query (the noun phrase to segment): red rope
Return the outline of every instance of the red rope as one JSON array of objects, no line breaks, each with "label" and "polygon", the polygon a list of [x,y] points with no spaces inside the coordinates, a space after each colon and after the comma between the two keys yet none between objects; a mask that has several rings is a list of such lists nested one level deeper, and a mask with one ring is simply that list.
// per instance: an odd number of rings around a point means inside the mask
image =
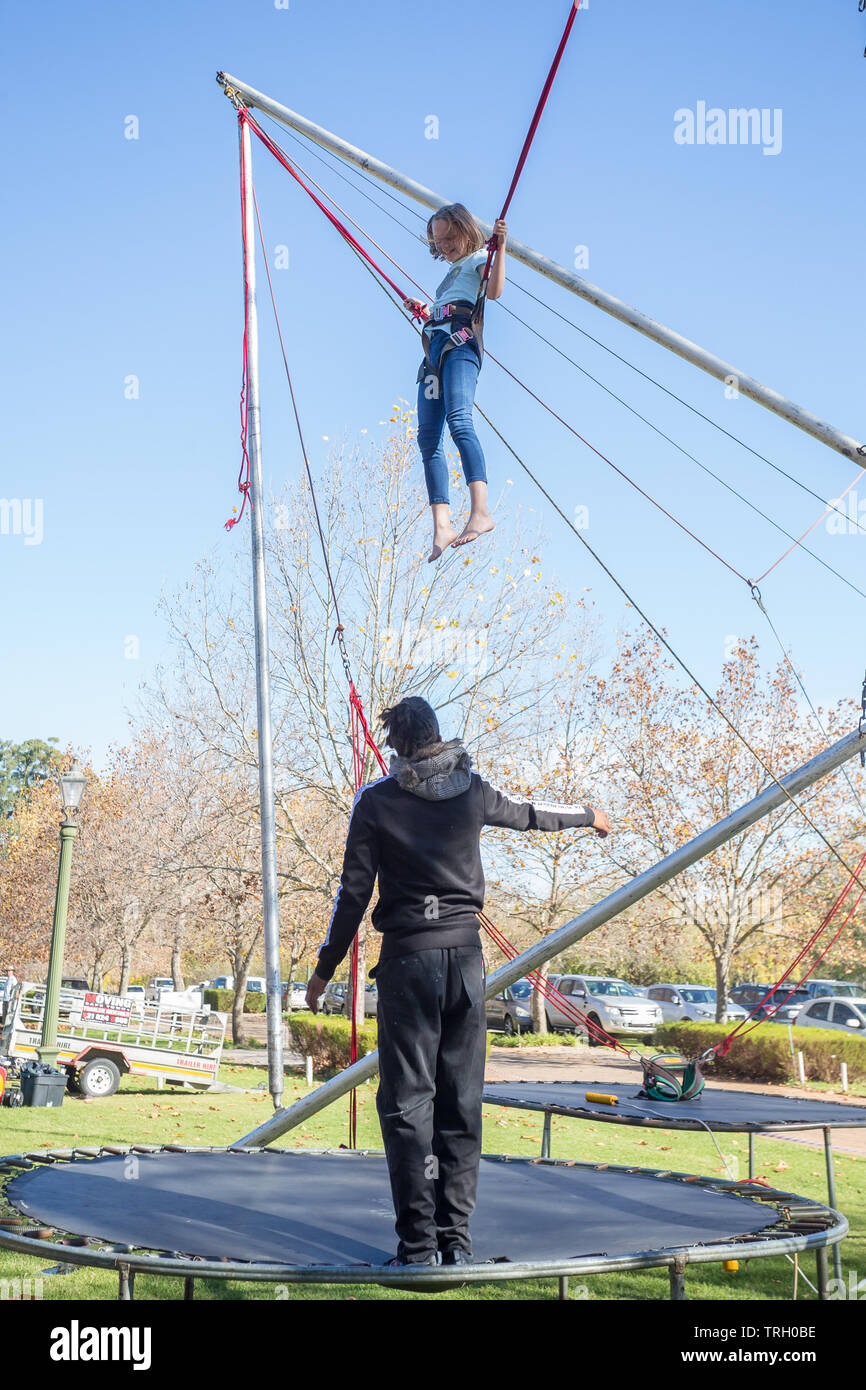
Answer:
[{"label": "red rope", "polygon": [[240,149],[241,224],[243,251],[244,319],[242,358],[242,380],[240,396],[241,436],[242,455],[238,481],[238,491],[242,494],[243,500],[239,513],[225,522],[225,529],[230,530],[240,521],[248,499],[251,485],[250,476],[250,463],[248,451],[248,379],[249,365],[248,352],[249,330],[249,303],[248,258],[245,209],[245,158],[244,143],[241,139]]},{"label": "red rope", "polygon": [[[505,219],[535,136],[573,26],[580,4],[580,0],[573,1],[567,22],[537,105],[516,166],[506,198],[499,216],[501,221]],[[488,278],[497,247],[496,240],[494,236],[488,244],[488,257],[483,276],[485,283]]]},{"label": "red rope", "polygon": [[[525,977],[536,991],[542,994],[544,998],[553,1003],[573,1022],[579,1024],[596,1042],[613,1048],[631,1056],[631,1052],[599,1024],[587,1016],[569,999],[561,994],[551,982],[537,971],[531,971]],[[479,921],[494,942],[510,961],[520,954],[483,911],[477,914]]]},{"label": "red rope", "polygon": [[[359,791],[364,782],[364,767],[368,748],[372,751],[383,773],[387,775],[388,770],[383,757],[371,734],[360,697],[351,678],[349,695],[354,782],[355,792]],[[356,1062],[358,1055],[357,1022],[357,999],[361,988],[359,943],[357,933],[352,942],[351,961],[352,992],[350,1062]],[[349,1121],[349,1146],[354,1149],[357,1145],[357,1090],[353,1089],[350,1094]]]},{"label": "red rope", "polygon": [[[258,124],[246,108],[241,108],[239,119],[248,123],[251,129],[265,146],[306,192],[348,244],[361,255],[403,302],[409,297],[386,273],[373,259],[347,228],[325,205],[304,181],[288,159],[275,143]],[[420,320],[422,315],[414,311],[412,317]]]}]

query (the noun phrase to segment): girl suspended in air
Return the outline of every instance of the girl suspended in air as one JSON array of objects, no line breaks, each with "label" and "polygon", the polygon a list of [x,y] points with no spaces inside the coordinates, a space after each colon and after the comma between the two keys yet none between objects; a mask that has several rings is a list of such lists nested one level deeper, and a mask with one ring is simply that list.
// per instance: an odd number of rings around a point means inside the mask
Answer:
[{"label": "girl suspended in air", "polygon": [[[483,355],[483,274],[487,261],[486,240],[481,227],[462,203],[441,207],[427,222],[427,239],[432,256],[449,262],[451,268],[439,287],[432,307],[410,298],[404,306],[426,318],[423,334],[425,357],[418,374],[418,438],[434,525],[433,545],[428,562],[436,561],[450,545],[462,547],[495,527],[487,507],[487,480],[483,451],[472,420],[474,397]],[[448,469],[442,439],[445,422],[459,453],[470,496],[470,517],[459,536],[450,521]],[[486,299],[499,299],[504,286],[507,225],[499,219],[493,228],[498,247],[486,288]]]}]

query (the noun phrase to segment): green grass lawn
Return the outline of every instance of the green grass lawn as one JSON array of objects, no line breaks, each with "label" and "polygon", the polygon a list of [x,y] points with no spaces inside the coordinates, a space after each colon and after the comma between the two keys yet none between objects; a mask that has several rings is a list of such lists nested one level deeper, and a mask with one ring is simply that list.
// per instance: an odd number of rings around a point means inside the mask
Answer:
[{"label": "green grass lawn", "polygon": [[[0,1108],[0,1153],[122,1142],[228,1145],[265,1120],[273,1112],[267,1091],[244,1094],[198,1094],[173,1088],[158,1092],[155,1082],[125,1077],[119,1093],[105,1101],[67,1097],[61,1110]],[[709,1134],[633,1128],[552,1117],[552,1156],[726,1177],[724,1166]],[[718,1265],[690,1266],[685,1277],[689,1299],[737,1300],[790,1299],[794,1267],[783,1257],[740,1262],[739,1272],[726,1275]],[[558,1297],[557,1283],[512,1281],[473,1286],[436,1295],[405,1293],[372,1286],[288,1285],[289,1297],[300,1300],[345,1299],[544,1300]],[[773,1186],[826,1202],[823,1150],[763,1137],[756,1139],[757,1174]],[[51,1259],[37,1260],[0,1249],[0,1279],[41,1279],[44,1299],[116,1299],[116,1275],[85,1268],[65,1275],[46,1275]],[[839,1153],[836,1158],[838,1205],[850,1221],[851,1233],[841,1248],[846,1285],[849,1269],[866,1278],[866,1160]],[[532,1112],[485,1106],[484,1152],[536,1156],[540,1151],[543,1116]],[[589,1300],[665,1300],[668,1296],[667,1270],[587,1276],[582,1282]],[[327,1148],[347,1142],[348,1098],[344,1098],[283,1138],[284,1147]],[[270,1300],[278,1296],[273,1285],[201,1280],[196,1284],[196,1298]],[[358,1089],[358,1147],[381,1149],[374,1081]],[[137,1275],[136,1298],[162,1300],[182,1297],[182,1281]],[[748,1175],[748,1138],[744,1135],[718,1135],[723,1154],[739,1163],[738,1177]],[[224,1066],[221,1080],[251,1088],[267,1081],[265,1069]],[[303,1079],[287,1078],[284,1105],[308,1093]],[[815,1282],[815,1258],[807,1254],[802,1261],[803,1273]],[[800,1280],[800,1298],[814,1300],[815,1294]],[[845,1145],[845,1131],[837,1131],[838,1143]]]}]

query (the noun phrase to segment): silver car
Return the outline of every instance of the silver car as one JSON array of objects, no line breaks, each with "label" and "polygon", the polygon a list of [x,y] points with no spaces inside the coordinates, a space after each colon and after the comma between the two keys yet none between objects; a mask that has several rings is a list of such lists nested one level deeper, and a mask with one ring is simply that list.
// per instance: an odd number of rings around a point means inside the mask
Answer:
[{"label": "silver car", "polygon": [[[717,993],[714,987],[689,984],[655,984],[646,990],[647,998],[658,1003],[666,1022],[677,1021],[693,1021],[700,1022],[716,1020]],[[726,1021],[742,1020],[749,1016],[744,1008],[729,1001],[726,1012]]]},{"label": "silver car", "polygon": [[[663,1020],[661,1008],[657,1003],[642,996],[633,986],[618,978],[576,975],[563,975],[555,977],[557,989],[566,999],[570,999],[581,1013],[613,1036],[642,1036],[652,1033]],[[587,1032],[570,1018],[556,1001],[547,1001],[548,1024],[552,1029],[569,1028]],[[595,1039],[589,1034],[590,1045],[594,1045]]]},{"label": "silver car", "polygon": [[815,999],[801,1009],[794,1020],[795,1026],[811,1026],[842,1031],[866,1039],[866,995],[856,998],[847,998],[832,997]]}]

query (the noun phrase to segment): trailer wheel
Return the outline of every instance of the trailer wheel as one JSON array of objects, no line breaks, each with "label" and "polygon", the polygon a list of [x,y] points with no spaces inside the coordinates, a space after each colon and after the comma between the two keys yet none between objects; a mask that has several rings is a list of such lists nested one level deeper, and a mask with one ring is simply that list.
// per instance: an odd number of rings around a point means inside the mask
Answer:
[{"label": "trailer wheel", "polygon": [[98,1098],[108,1097],[116,1092],[119,1086],[121,1074],[117,1065],[110,1058],[98,1057],[85,1063],[78,1073],[78,1086],[83,1095]]}]

